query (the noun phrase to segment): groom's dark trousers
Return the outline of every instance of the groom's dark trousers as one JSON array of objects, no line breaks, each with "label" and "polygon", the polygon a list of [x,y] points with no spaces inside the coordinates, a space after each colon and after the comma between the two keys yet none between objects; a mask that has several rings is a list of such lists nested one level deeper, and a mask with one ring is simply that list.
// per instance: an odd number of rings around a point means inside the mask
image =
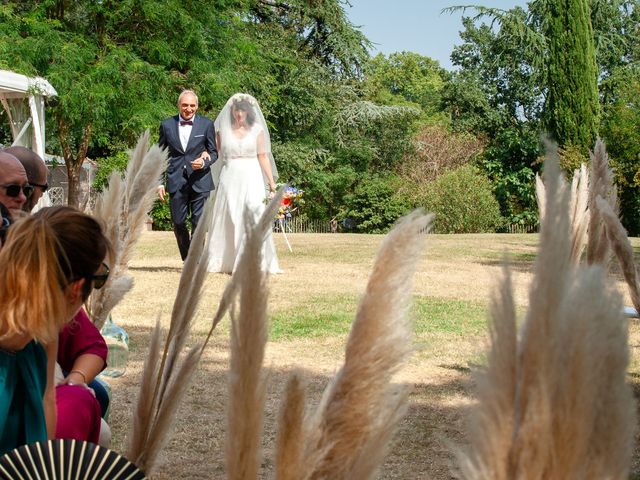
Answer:
[{"label": "groom's dark trousers", "polygon": [[[187,256],[191,240],[191,236],[187,224],[187,220],[191,214],[192,231],[195,231],[206,201],[214,187],[210,167],[218,158],[215,139],[215,131],[213,122],[206,118],[196,115],[192,119],[193,123],[190,136],[186,148],[182,147],[179,132],[179,115],[161,121],[159,132],[159,146],[168,150],[168,165],[165,174],[166,189],[170,197],[170,208],[174,231],[181,256],[184,261]],[[193,170],[191,162],[199,157],[205,150],[209,153],[210,159],[205,161],[204,168]]]}]

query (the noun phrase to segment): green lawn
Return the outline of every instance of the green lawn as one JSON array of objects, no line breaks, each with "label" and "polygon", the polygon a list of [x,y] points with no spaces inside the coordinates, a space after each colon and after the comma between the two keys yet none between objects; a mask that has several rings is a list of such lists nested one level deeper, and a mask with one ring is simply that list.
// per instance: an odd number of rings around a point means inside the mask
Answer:
[{"label": "green lawn", "polygon": [[[272,316],[269,337],[273,341],[305,337],[309,338],[329,336],[340,336],[348,333],[355,314],[358,298],[354,295],[321,296],[306,301],[304,310],[293,308],[278,312]],[[477,335],[486,330],[486,306],[476,302],[438,298],[415,297],[410,312],[415,335],[437,333],[459,335]]]}]

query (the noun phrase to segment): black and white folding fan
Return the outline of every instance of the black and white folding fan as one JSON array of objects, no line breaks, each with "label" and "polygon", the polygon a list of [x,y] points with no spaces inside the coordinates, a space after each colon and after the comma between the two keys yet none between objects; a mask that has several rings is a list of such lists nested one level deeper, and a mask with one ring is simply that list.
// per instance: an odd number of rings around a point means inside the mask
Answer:
[{"label": "black and white folding fan", "polygon": [[65,480],[69,479],[88,480],[140,480],[146,478],[143,472],[130,461],[113,451],[88,442],[72,440],[51,440],[18,447],[0,457],[0,479],[15,480]]}]

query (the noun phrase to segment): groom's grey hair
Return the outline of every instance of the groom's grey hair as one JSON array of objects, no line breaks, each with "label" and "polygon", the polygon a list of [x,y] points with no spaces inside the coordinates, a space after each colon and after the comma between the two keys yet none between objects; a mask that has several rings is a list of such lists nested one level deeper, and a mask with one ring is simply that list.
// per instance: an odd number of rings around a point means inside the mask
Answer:
[{"label": "groom's grey hair", "polygon": [[177,103],[177,104],[179,108],[182,99],[185,95],[189,94],[193,95],[196,101],[196,105],[198,106],[198,102],[199,103],[197,94],[192,90],[188,89],[184,89],[179,96]]}]

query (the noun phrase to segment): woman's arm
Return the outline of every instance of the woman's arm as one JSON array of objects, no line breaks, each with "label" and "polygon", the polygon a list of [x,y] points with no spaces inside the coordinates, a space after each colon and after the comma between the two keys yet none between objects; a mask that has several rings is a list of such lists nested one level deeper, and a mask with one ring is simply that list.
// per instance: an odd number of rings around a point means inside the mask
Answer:
[{"label": "woman's arm", "polygon": [[[88,383],[104,368],[108,353],[108,349],[104,339],[99,331],[91,321],[85,311],[81,309],[76,315],[71,323],[66,325],[61,332],[58,339],[58,355],[57,360],[61,367],[67,374],[74,370],[78,370],[84,374]],[[86,383],[80,374],[79,378],[72,376],[71,380],[77,383]],[[90,354],[81,364],[77,364],[77,360]],[[89,364],[83,364],[88,358]]]},{"label": "woman's arm", "polygon": [[57,418],[56,413],[55,384],[54,378],[58,344],[57,341],[55,341],[45,345],[45,350],[47,354],[47,383],[43,399],[43,404],[47,430],[47,435],[49,439],[55,439],[56,423]]},{"label": "woman's arm", "polygon": [[257,152],[262,152],[257,155],[259,163],[269,183],[269,187],[272,192],[276,190],[276,184],[273,178],[273,174],[270,160],[265,152],[264,141],[264,134],[262,131],[258,134],[257,141]]},{"label": "woman's arm", "polygon": [[216,148],[212,149],[215,154],[215,158],[211,161],[211,154],[208,150],[204,150],[200,155],[201,156],[197,157],[203,161],[203,168],[206,164],[206,162],[210,162],[212,163],[218,158],[218,154],[220,146],[220,140],[219,133],[216,133],[215,140],[215,147]]},{"label": "woman's arm", "polygon": [[105,363],[103,358],[97,355],[90,353],[86,353],[77,357],[74,362],[72,368],[68,373],[65,379],[64,383],[81,384],[87,384],[93,380],[103,369]]}]

